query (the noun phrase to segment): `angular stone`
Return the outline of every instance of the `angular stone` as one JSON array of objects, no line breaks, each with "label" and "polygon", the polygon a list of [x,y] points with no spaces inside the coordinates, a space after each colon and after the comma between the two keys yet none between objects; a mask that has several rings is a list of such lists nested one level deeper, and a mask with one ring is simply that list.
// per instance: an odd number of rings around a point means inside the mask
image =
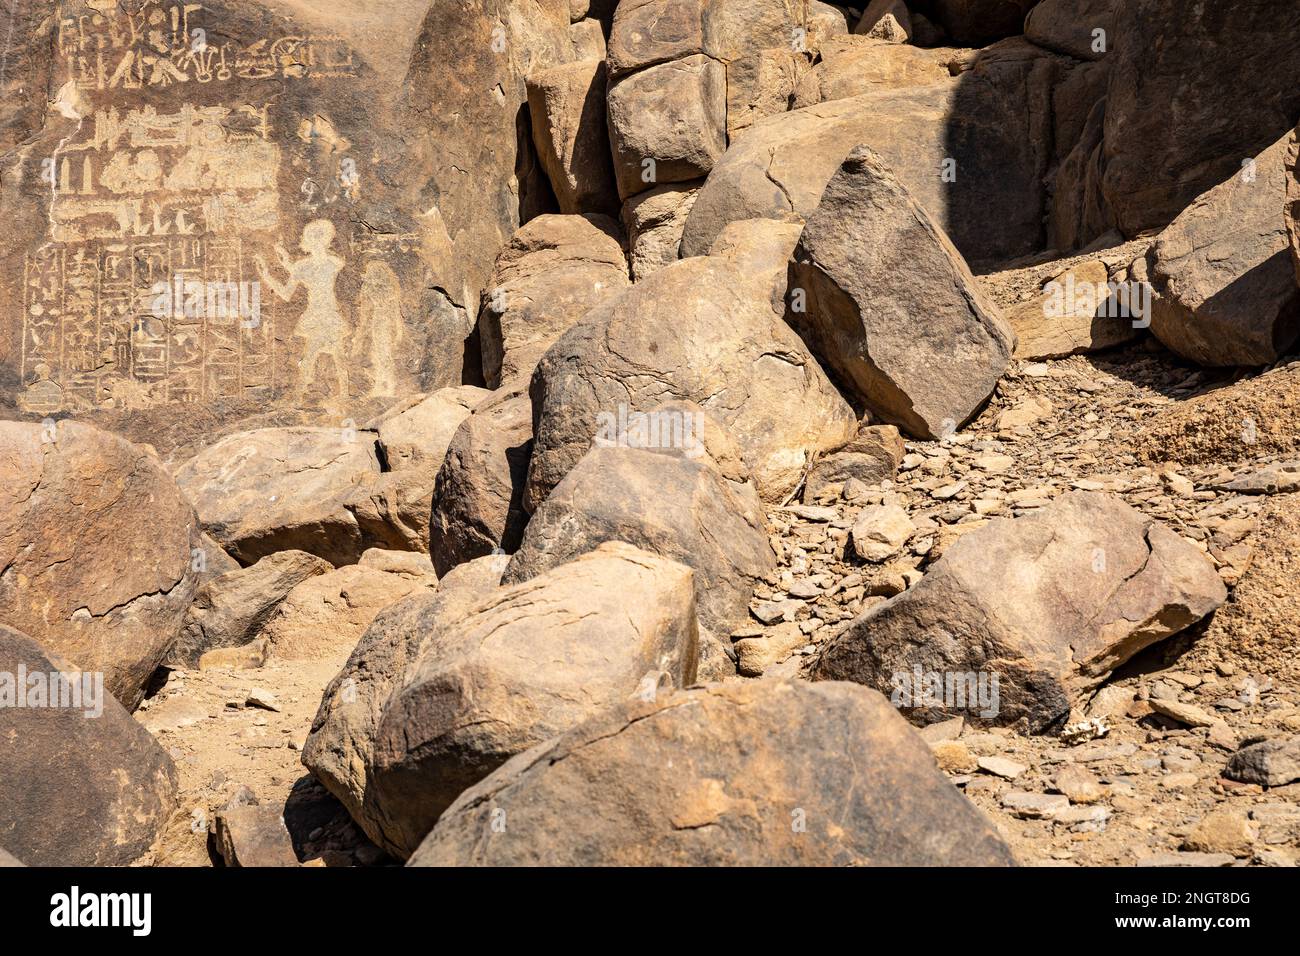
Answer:
[{"label": "angular stone", "polygon": [[350,427],[336,428],[265,428],[234,434],[219,441],[180,466],[174,474],[181,490],[193,501],[204,529],[245,566],[279,550],[302,550],[339,565],[354,562],[366,548],[366,540],[355,513],[355,501],[381,474],[374,433]]},{"label": "angular stone", "polygon": [[[938,674],[946,691],[938,704],[926,698],[905,713],[923,724],[949,717],[965,703],[964,716],[973,723],[1022,724],[1035,733],[1062,725],[1080,698],[1138,651],[1195,623],[1223,603],[1227,592],[1207,556],[1163,525],[1148,519],[1113,495],[1072,491],[1027,517],[995,520],[952,543],[920,582],[902,594],[860,616],[826,646],[814,669],[815,679],[852,679],[883,690],[893,685],[895,674]],[[947,679],[981,675],[990,684],[997,679],[996,714],[981,712],[969,700],[947,699]]]},{"label": "angular stone", "polygon": [[609,541],[620,541],[694,568],[699,622],[716,634],[726,635],[747,621],[749,604],[756,583],[777,568],[761,504],[752,486],[728,482],[707,457],[702,438],[692,430],[687,448],[593,447],[534,512],[522,542],[503,578],[503,585],[529,580]]},{"label": "angular stone", "polygon": [[619,195],[624,199],[660,183],[691,181],[707,174],[726,149],[727,81],[725,66],[708,57],[695,55],[646,68],[610,84],[607,107],[611,143]]},{"label": "angular stone", "polygon": [[68,420],[42,425],[0,422],[0,608],[0,622],[22,630],[49,651],[89,671],[103,672],[107,689],[130,710],[140,702],[144,686],[176,640],[197,586],[196,560],[202,553],[197,517],[182,491],[149,451],[87,425]]},{"label": "angular stone", "polygon": [[537,431],[524,504],[533,511],[594,442],[599,429],[633,413],[649,412],[670,398],[697,402],[732,433],[763,500],[779,501],[799,484],[806,462],[817,451],[843,446],[855,432],[856,418],[799,339],[770,308],[770,287],[720,259],[702,257],[670,265],[592,311],[557,342],[542,360],[532,386]]},{"label": "angular stone", "polygon": [[479,317],[484,377],[491,389],[516,376],[530,376],[541,357],[562,334],[599,303],[631,285],[619,224],[604,215],[568,216],[543,215],[521,228],[499,256]]},{"label": "angular stone", "polygon": [[[123,709],[91,671],[78,672],[20,632],[0,624],[0,759],[0,830],[7,848],[30,866],[96,867],[125,866],[146,852],[162,830],[176,803],[177,774],[171,759],[148,732]],[[54,689],[43,701],[34,700],[32,678],[40,675],[40,686]],[[28,675],[24,685],[15,686],[19,672]],[[66,683],[54,681],[60,671],[69,674]],[[25,706],[16,706],[15,694],[21,695]]]},{"label": "angular stone", "polygon": [[269,555],[248,568],[236,570],[211,580],[201,587],[186,614],[180,636],[168,656],[168,662],[194,668],[205,653],[219,648],[238,647],[253,642],[282,600],[305,579],[331,571],[332,565],[320,558],[300,551],[285,551]]},{"label": "angular stone", "polygon": [[1224,775],[1230,779],[1267,787],[1282,786],[1300,780],[1300,735],[1284,738],[1275,738],[1251,744],[1235,752],[1226,765]]},{"label": "angular stone", "polygon": [[1006,312],[1005,317],[1016,338],[1014,357],[1029,361],[1063,358],[1073,354],[1092,352],[1116,346],[1137,338],[1141,333],[1135,322],[1141,318],[1108,317],[1105,313],[1110,309],[1109,274],[1105,264],[1097,260],[1091,260],[1067,270],[1049,281],[1040,296]]},{"label": "angular stone", "polygon": [[812,347],[874,412],[920,438],[948,435],[974,417],[1009,364],[1015,340],[995,305],[980,289],[961,256],[895,175],[866,147],[853,150],[826,187],[816,211],[811,214],[794,255],[791,286],[807,291],[806,309],[792,301],[788,317]]},{"label": "angular stone", "polygon": [[866,485],[877,485],[896,476],[905,452],[904,442],[897,428],[891,425],[874,425],[861,428],[854,440],[842,448],[818,460],[810,470],[806,480],[804,496],[807,501],[817,500],[824,492],[835,486],[841,486],[850,479],[856,479]]},{"label": "angular stone", "polygon": [[[738,685],[717,685],[621,704],[562,736],[517,757],[451,806],[411,860],[412,865],[1011,865],[1013,856],[987,820],[952,787],[935,766],[927,747],[881,696],[855,686],[764,681]],[[489,826],[492,813],[507,820],[505,833]]]},{"label": "angular stone", "polygon": [[871,0],[854,29],[854,35],[862,35],[895,43],[906,43],[911,38],[912,30],[911,16],[903,0]]},{"label": "angular stone", "polygon": [[259,804],[226,808],[217,813],[214,821],[213,842],[227,867],[296,867],[299,862],[289,833],[284,821],[282,808],[270,805]]},{"label": "angular stone", "polygon": [[1149,271],[1154,290],[1151,330],[1169,349],[1204,366],[1268,365],[1287,352],[1300,334],[1300,296],[1285,217],[1288,153],[1295,148],[1296,138],[1292,131],[1252,160],[1251,164],[1201,196],[1161,233],[1151,252]]},{"label": "angular stone", "polygon": [[877,563],[887,560],[899,551],[916,530],[906,511],[897,505],[880,505],[866,507],[856,519],[851,531],[855,553],[864,560]]},{"label": "angular stone", "polygon": [[[554,736],[637,691],[648,672],[666,671],[675,686],[693,682],[698,654],[693,575],[689,568],[613,542],[525,583],[504,588],[475,603],[457,594],[401,604],[375,624],[326,695],[304,752],[304,763],[342,800],[371,839],[402,858],[410,854],[444,809],[462,792],[513,755]],[[384,685],[361,694],[357,684],[363,678]],[[406,667],[394,666],[405,655]]]},{"label": "angular stone", "polygon": [[619,205],[611,158],[606,119],[606,70],[603,59],[587,59],[535,72],[527,77],[527,92],[535,145],[556,197],[561,214],[599,213],[616,216]]},{"label": "angular stone", "polygon": [[631,197],[623,205],[622,218],[628,233],[630,265],[634,279],[638,281],[679,258],[679,247],[683,230],[701,182],[683,183],[672,183],[661,185]]},{"label": "angular stone", "polygon": [[440,576],[463,562],[497,552],[511,554],[517,549],[529,518],[522,505],[533,436],[532,407],[525,380],[520,379],[500,389],[460,426],[451,442],[438,477],[432,505],[430,555]]}]

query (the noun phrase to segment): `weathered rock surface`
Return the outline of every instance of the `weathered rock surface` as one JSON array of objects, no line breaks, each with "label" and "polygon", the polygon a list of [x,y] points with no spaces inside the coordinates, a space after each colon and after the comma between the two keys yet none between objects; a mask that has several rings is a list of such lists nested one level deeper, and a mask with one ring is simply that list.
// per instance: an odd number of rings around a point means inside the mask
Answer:
[{"label": "weathered rock surface", "polygon": [[[20,632],[0,624],[0,738],[6,742],[0,749],[0,838],[6,848],[31,866],[125,866],[147,851],[166,822],[175,804],[177,777],[171,758],[101,685],[96,688],[93,671],[78,672]],[[46,689],[43,700],[34,697],[37,685]],[[55,674],[68,672],[67,682],[56,682]],[[18,674],[26,674],[27,681],[19,685]]]},{"label": "weathered rock surface", "polygon": [[950,434],[971,419],[988,398],[1010,361],[1014,341],[997,308],[980,289],[961,256],[897,177],[865,146],[851,152],[824,191],[819,205],[809,218],[794,255],[791,286],[807,291],[806,309],[792,301],[788,318],[814,350],[872,411],[915,436],[929,438]]},{"label": "weathered rock surface", "polygon": [[603,59],[586,59],[535,72],[527,77],[528,101],[535,143],[543,167],[546,171],[561,212],[566,214],[597,213],[617,215],[618,199],[611,159],[606,117],[606,70]]},{"label": "weathered rock surface", "polygon": [[1297,142],[1293,131],[1267,149],[1232,177],[1198,198],[1160,235],[1151,252],[1149,271],[1154,290],[1151,330],[1168,348],[1202,365],[1269,365],[1286,352],[1300,335],[1300,294],[1285,217],[1288,157]]},{"label": "weathered rock surface", "polygon": [[[765,682],[743,685],[717,685],[623,704],[515,758],[453,803],[411,859],[410,865],[1008,865],[1013,856],[989,823],[946,782],[922,741],[880,695],[851,685]],[[488,817],[497,810],[509,821],[504,832],[493,832]]]},{"label": "weathered rock surface", "polygon": [[194,503],[205,530],[245,566],[278,550],[302,550],[340,565],[354,562],[368,545],[354,510],[357,502],[381,474],[374,433],[349,426],[340,428],[306,427],[261,429],[227,436],[182,465],[175,472],[176,481]]},{"label": "weathered rock surface", "polygon": [[1114,28],[1114,10],[1119,0],[1040,0],[1029,10],[1024,22],[1024,35],[1031,41],[1045,48],[1083,60],[1100,60],[1123,40],[1116,36]]},{"label": "weathered rock surface", "polygon": [[630,285],[621,229],[614,220],[601,215],[577,216],[543,215],[523,226],[501,251],[479,317],[485,379],[492,389],[517,376],[529,376],[546,350],[568,329],[599,303]]},{"label": "weathered rock surface", "polygon": [[[1070,492],[1034,514],[1013,520],[996,520],[954,542],[915,587],[858,617],[825,648],[814,668],[817,679],[851,679],[882,690],[896,688],[897,675],[938,674],[941,683],[953,676],[984,674],[990,682],[996,675],[999,701],[990,711],[972,705],[964,711],[967,721],[1022,725],[1037,733],[1064,722],[1079,695],[1101,683],[1115,668],[1144,648],[1195,623],[1222,604],[1227,592],[1209,560],[1190,543],[1111,496],[1092,492]],[[959,714],[964,706],[940,694],[937,704],[927,701],[908,710],[909,718],[926,724]]]},{"label": "weathered rock surface", "polygon": [[0,422],[0,622],[23,631],[53,654],[89,671],[103,672],[108,690],[130,710],[138,704],[147,680],[175,642],[197,586],[196,553],[202,545],[195,511],[172,479],[147,450],[77,421],[50,422],[45,425]]},{"label": "weathered rock surface", "polygon": [[763,500],[778,500],[796,487],[810,455],[844,445],[857,430],[854,415],[799,339],[772,310],[766,285],[719,258],[698,258],[668,266],[592,311],[558,341],[541,361],[531,387],[537,428],[525,504],[532,512],[590,447],[601,424],[635,412],[647,412],[671,398],[694,401],[728,428],[738,444]]},{"label": "weathered rock surface", "polygon": [[431,568],[425,573],[417,569],[385,570],[360,564],[347,566],[307,579],[295,587],[275,609],[262,631],[270,657],[284,660],[319,660],[341,649],[350,651],[380,611],[414,593],[434,589],[438,582]]},{"label": "weathered rock surface", "polygon": [[[1300,8],[1264,0],[1190,7],[1175,0],[1133,0],[1115,6],[1116,49],[1112,57],[1105,126],[1105,193],[1126,236],[1166,226],[1199,196],[1242,171],[1243,163],[1268,147],[1295,124],[1300,112],[1300,88],[1290,80],[1300,62],[1300,50],[1291,40],[1300,30]],[[1212,84],[1202,81],[1207,75],[1217,78]]]},{"label": "weathered rock surface", "polygon": [[811,502],[827,494],[838,498],[846,482],[853,478],[867,485],[877,485],[886,480],[892,480],[897,473],[905,452],[904,442],[895,426],[882,425],[861,427],[855,439],[842,448],[819,459],[809,471],[805,484],[804,499]]},{"label": "weathered rock surface", "polygon": [[525,379],[520,379],[503,387],[466,419],[453,437],[438,476],[432,505],[430,552],[434,567],[441,576],[461,563],[496,552],[511,554],[517,549],[529,517],[522,504],[533,440],[532,406]]},{"label": "weathered rock surface", "polygon": [[1004,315],[1016,338],[1014,357],[1026,360],[1052,359],[1114,347],[1137,338],[1145,319],[1133,312],[1138,301],[1120,302],[1122,296],[1112,296],[1108,269],[1102,261],[1090,260],[1068,270],[1050,280],[1041,295],[1007,311]]},{"label": "weathered rock surface", "polygon": [[[393,689],[382,703],[367,693],[365,704],[349,704],[338,680],[330,687],[304,753],[304,761],[347,806],[373,840],[400,856],[409,856],[442,812],[460,793],[515,754],[552,737],[637,691],[647,673],[667,672],[674,686],[693,682],[698,653],[692,570],[623,544],[608,544],[547,574],[501,590],[468,607],[453,597],[400,605],[376,629],[391,629],[387,642],[407,645],[407,665],[400,678],[386,677]],[[340,739],[348,727],[349,708],[367,707],[367,737]],[[377,642],[373,633],[364,638],[341,676],[344,684]],[[415,654],[403,632],[414,617],[422,634]]]},{"label": "weathered rock surface", "polygon": [[623,205],[622,216],[628,235],[630,264],[634,280],[639,281],[660,268],[678,259],[682,233],[700,186],[700,182],[664,184],[631,197]]},{"label": "weathered rock surface", "polygon": [[887,41],[893,43],[906,43],[912,37],[912,22],[910,13],[903,0],[871,0],[855,27],[853,33]]},{"label": "weathered rock surface", "polygon": [[470,413],[493,394],[488,390],[468,385],[441,389],[428,396],[416,396],[392,408],[366,426],[376,435],[383,473],[365,482],[350,504],[367,545],[374,544],[396,549],[424,550],[428,548],[430,511],[436,478],[453,435]]},{"label": "weathered rock surface", "polygon": [[688,448],[594,447],[555,488],[532,517],[521,544],[504,575],[503,584],[528,581],[610,541],[621,541],[693,568],[700,624],[723,636],[746,621],[754,584],[776,567],[760,502],[752,487],[728,482],[707,457],[700,435],[692,434]]},{"label": "weathered rock surface", "polygon": [[1271,787],[1282,786],[1300,780],[1300,737],[1274,738],[1249,745],[1234,753],[1228,762],[1224,772],[1229,779]]},{"label": "weathered rock surface", "polygon": [[[960,75],[917,86],[880,90],[868,79],[862,92],[757,121],[727,152],[712,170],[692,209],[682,239],[683,256],[703,255],[726,223],[739,219],[808,216],[816,207],[825,186],[852,148],[865,143],[881,156],[966,257],[973,261],[1002,260],[1036,251],[1042,247],[1046,195],[1043,183],[1051,157],[1052,128],[1051,89],[1060,68],[1059,59],[1024,41],[1009,41],[979,54],[972,66]],[[905,49],[893,44],[875,44],[882,52]],[[999,209],[996,221],[989,218],[988,209]],[[924,64],[927,58],[908,55]]]},{"label": "weathered rock surface", "polygon": [[202,655],[211,650],[248,644],[255,640],[276,608],[295,587],[310,577],[325,574],[333,569],[329,562],[301,551],[284,551],[269,555],[250,567],[232,571],[202,584],[186,614],[179,638],[168,656],[169,662],[191,667],[197,666]]}]

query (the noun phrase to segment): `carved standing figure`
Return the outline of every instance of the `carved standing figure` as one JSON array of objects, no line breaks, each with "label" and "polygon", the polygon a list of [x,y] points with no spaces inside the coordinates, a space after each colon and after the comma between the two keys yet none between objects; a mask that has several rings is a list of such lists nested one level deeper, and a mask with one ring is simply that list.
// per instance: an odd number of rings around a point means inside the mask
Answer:
[{"label": "carved standing figure", "polygon": [[347,368],[344,359],[345,322],[339,306],[335,287],[338,276],[346,261],[330,252],[336,229],[328,220],[314,220],[304,227],[300,244],[305,256],[294,262],[282,245],[275,246],[281,265],[288,275],[288,280],[282,283],[272,276],[262,256],[255,257],[263,281],[285,302],[291,301],[300,285],[307,291],[307,305],[293,333],[304,340],[303,356],[299,364],[299,381],[297,393],[300,397],[316,378],[316,364],[321,355],[329,356],[333,363],[341,397],[347,398],[349,393]]},{"label": "carved standing figure", "polygon": [[369,393],[371,397],[392,397],[398,393],[397,373],[398,350],[406,335],[402,312],[400,283],[396,274],[384,261],[372,261],[366,267],[358,300],[358,319],[351,354],[358,355],[368,337],[370,341],[370,355],[373,383]]}]

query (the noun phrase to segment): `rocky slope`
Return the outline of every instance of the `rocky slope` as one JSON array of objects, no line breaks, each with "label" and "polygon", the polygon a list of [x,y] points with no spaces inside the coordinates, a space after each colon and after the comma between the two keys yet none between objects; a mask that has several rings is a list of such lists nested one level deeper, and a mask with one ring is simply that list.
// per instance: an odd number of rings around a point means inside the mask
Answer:
[{"label": "rocky slope", "polygon": [[235,866],[574,865],[1296,866],[1300,859],[1300,444],[1300,256],[1295,11],[1263,0],[1191,10],[1173,0],[534,0],[326,3],[315,0],[16,0],[0,33],[0,203],[10,223],[0,242],[0,601],[0,858],[35,865]]}]

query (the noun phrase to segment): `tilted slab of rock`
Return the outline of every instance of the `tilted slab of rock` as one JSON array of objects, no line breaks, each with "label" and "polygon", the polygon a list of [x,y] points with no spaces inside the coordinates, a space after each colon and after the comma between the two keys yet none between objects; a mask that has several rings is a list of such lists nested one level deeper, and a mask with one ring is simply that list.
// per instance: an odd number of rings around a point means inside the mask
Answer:
[{"label": "tilted slab of rock", "polygon": [[143,854],[158,836],[176,803],[177,774],[171,759],[148,732],[136,722],[97,680],[98,672],[79,672],[23,634],[0,624],[0,762],[0,836],[6,848],[31,866],[125,866]]},{"label": "tilted slab of rock", "polygon": [[1271,364],[1288,351],[1300,334],[1300,295],[1285,215],[1288,174],[1287,160],[1297,141],[1292,131],[1222,183],[1201,196],[1163,231],[1149,254],[1149,274],[1154,287],[1151,331],[1171,350],[1201,364],[1211,366]]},{"label": "tilted slab of rock", "polygon": [[[697,657],[697,628],[692,570],[624,544],[607,544],[531,581],[499,589],[470,604],[455,594],[402,604],[375,623],[326,695],[304,752],[304,762],[345,804],[368,835],[391,852],[406,858],[456,796],[515,754],[567,730],[592,714],[637,692],[648,673],[667,672],[675,686],[693,682]],[[372,687],[358,690],[363,668]],[[406,648],[397,653],[381,644]]]},{"label": "tilted slab of rock", "polygon": [[797,486],[810,455],[844,445],[856,431],[856,418],[796,334],[771,310],[769,283],[717,258],[702,257],[671,264],[591,312],[556,343],[541,362],[531,387],[537,430],[524,505],[532,512],[593,444],[600,428],[632,413],[648,412],[669,399],[692,400],[727,427],[738,444],[763,500],[780,500]]},{"label": "tilted slab of rock", "polygon": [[822,45],[817,63],[802,76],[794,93],[793,104],[795,109],[868,93],[932,85],[950,85],[952,76],[949,65],[959,52],[951,49],[925,49],[906,44],[895,44],[865,36],[854,35],[835,38]]},{"label": "tilted slab of rock", "polygon": [[619,540],[694,568],[700,624],[723,637],[748,620],[748,606],[756,582],[776,568],[762,506],[752,486],[729,483],[710,461],[701,444],[683,452],[627,447],[594,447],[555,488],[532,517],[521,544],[502,580],[506,584],[529,580],[605,543]]},{"label": "tilted slab of rock", "polygon": [[198,586],[195,557],[201,548],[200,528],[194,509],[158,461],[143,448],[76,421],[40,425],[0,422],[0,613],[0,622],[22,630],[50,651],[84,669],[103,672],[108,690],[130,710],[138,704],[146,682],[176,641],[185,613]]},{"label": "tilted slab of rock", "polygon": [[861,427],[854,440],[844,447],[818,460],[809,471],[804,488],[804,500],[811,502],[824,495],[839,497],[845,482],[855,479],[867,485],[875,485],[895,477],[906,451],[904,442],[897,428],[891,425]]},{"label": "tilted slab of rock", "polygon": [[[899,89],[877,90],[868,83],[859,95],[817,104],[758,121],[741,136],[713,168],[690,213],[681,241],[682,256],[703,255],[726,224],[737,219],[807,217],[815,208],[827,183],[854,146],[867,144],[890,166],[967,258],[977,261],[1007,259],[1039,250],[1046,196],[1042,180],[1048,171],[1052,138],[1051,90],[1060,69],[1060,59],[1023,41],[1009,41],[979,54],[973,66],[959,76]],[[879,44],[881,51],[898,50],[895,45]],[[999,215],[990,220],[988,210],[999,209]]]},{"label": "tilted slab of rock", "polygon": [[[956,540],[914,587],[857,618],[825,647],[814,668],[815,679],[856,681],[886,692],[906,690],[909,718],[926,724],[961,714],[973,722],[1024,726],[1033,733],[1061,725],[1081,696],[1140,650],[1183,630],[1219,607],[1227,593],[1211,561],[1189,542],[1110,495],[1072,491],[1029,517],[996,520]],[[955,693],[973,686],[965,679],[985,681],[979,702]],[[928,695],[935,678],[939,694]]]},{"label": "tilted slab of rock", "polygon": [[[566,0],[440,4],[421,28],[419,6],[379,0],[389,11],[377,29],[363,24],[355,6],[222,0],[208,2],[67,0],[54,16],[45,0],[16,0],[8,78],[22,74],[18,139],[6,139],[0,201],[12,226],[0,241],[0,334],[18,412],[37,419],[62,411],[166,450],[274,410],[289,424],[309,421],[304,407],[334,409],[338,418],[366,419],[397,398],[459,383],[479,292],[498,250],[537,191],[548,194],[519,117],[527,68],[571,58]],[[541,190],[519,186],[531,174]]]},{"label": "tilted slab of rock", "polygon": [[[928,747],[881,695],[854,685],[767,681],[706,687],[623,704],[515,758],[453,803],[411,859],[410,866],[576,865],[723,866],[746,865],[1002,866],[1015,864],[1011,852],[985,817],[959,794],[936,767]],[[507,825],[492,827],[493,813]]]},{"label": "tilted slab of rock", "polygon": [[767,276],[770,282],[772,308],[778,312],[783,311],[789,276],[789,261],[803,231],[802,223],[795,221],[782,221],[771,219],[736,220],[726,226],[709,249],[709,256],[724,259],[751,276]]},{"label": "tilted slab of rock", "polygon": [[1267,0],[1243,0],[1230,4],[1189,5],[1179,0],[1129,0],[1115,5],[1115,52],[1107,58],[1111,68],[1105,119],[1105,193],[1126,236],[1166,226],[1199,196],[1242,171],[1243,161],[1260,153],[1294,125],[1300,112],[1300,86],[1292,80],[1300,68],[1300,47],[1292,41],[1300,32],[1300,7]]},{"label": "tilted slab of rock", "polygon": [[543,215],[529,222],[514,235],[499,256],[479,316],[484,379],[492,389],[517,376],[529,376],[546,350],[568,329],[596,305],[630,285],[622,233],[615,221],[603,215],[575,216]]},{"label": "tilted slab of rock", "polygon": [[587,59],[534,72],[527,77],[528,101],[534,140],[543,167],[548,174],[561,214],[597,213],[617,215],[619,204],[611,157],[606,118],[606,70],[603,59]]},{"label": "tilted slab of rock", "polygon": [[501,388],[462,423],[451,442],[438,475],[432,504],[429,553],[435,568],[441,576],[463,562],[497,552],[511,554],[517,549],[529,517],[522,504],[533,440],[532,405],[524,378]]},{"label": "tilted slab of rock", "polygon": [[226,437],[177,468],[176,481],[194,503],[205,530],[238,560],[247,565],[278,550],[302,550],[339,565],[355,562],[367,545],[353,508],[355,499],[381,475],[375,444],[375,433],[351,428],[263,428]]},{"label": "tilted slab of rock", "polygon": [[792,301],[789,319],[816,352],[876,414],[916,436],[928,438],[950,434],[971,419],[990,395],[1010,361],[1014,338],[994,304],[982,291],[957,250],[902,183],[869,148],[855,148],[829,182],[795,249],[791,286],[807,292],[803,311]]},{"label": "tilted slab of rock", "polygon": [[254,641],[276,608],[292,590],[306,579],[333,570],[329,562],[301,551],[284,551],[269,555],[248,568],[237,569],[206,582],[201,586],[186,614],[180,636],[168,656],[168,661],[188,667],[197,667],[202,654],[218,648],[240,646]]}]

